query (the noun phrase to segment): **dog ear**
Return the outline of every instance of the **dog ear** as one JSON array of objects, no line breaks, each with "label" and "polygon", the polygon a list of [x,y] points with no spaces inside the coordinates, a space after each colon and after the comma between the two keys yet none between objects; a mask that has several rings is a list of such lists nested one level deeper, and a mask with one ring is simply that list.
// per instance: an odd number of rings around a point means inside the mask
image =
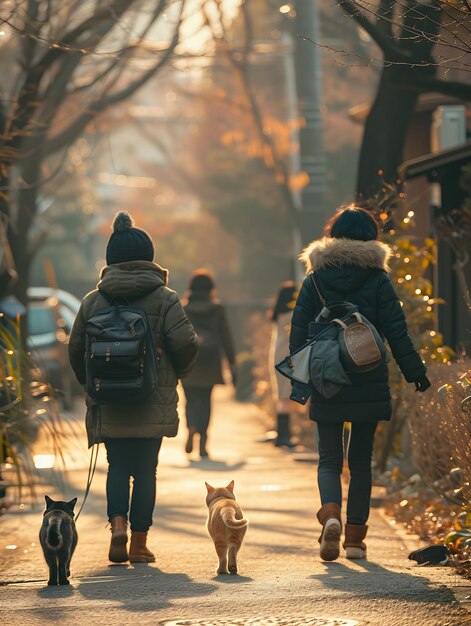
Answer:
[{"label": "dog ear", "polygon": [[73,499],[67,503],[68,507],[73,511],[75,506],[77,502],[77,498],[75,498]]},{"label": "dog ear", "polygon": [[230,491],[232,492],[234,491],[234,487],[235,483],[233,479],[227,486],[226,488]]},{"label": "dog ear", "polygon": [[45,495],[46,508],[49,508],[54,501],[47,495]]},{"label": "dog ear", "polygon": [[214,486],[213,488],[209,483],[205,482],[205,485],[207,489],[208,493],[214,490]]}]

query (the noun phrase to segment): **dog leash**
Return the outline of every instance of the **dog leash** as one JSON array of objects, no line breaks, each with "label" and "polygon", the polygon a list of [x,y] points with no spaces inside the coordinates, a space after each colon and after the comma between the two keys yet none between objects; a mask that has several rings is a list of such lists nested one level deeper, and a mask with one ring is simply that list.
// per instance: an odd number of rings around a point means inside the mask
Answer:
[{"label": "dog leash", "polygon": [[[86,488],[84,494],[83,500],[79,510],[74,520],[77,521],[83,509],[89,495],[97,464],[100,443],[94,443],[91,449]],[[100,407],[95,405],[91,407],[92,415],[93,413],[94,429],[94,441],[97,435],[98,422],[101,418]]]},{"label": "dog leash", "polygon": [[77,521],[83,509],[89,495],[97,464],[100,443],[93,445],[91,450],[87,481],[86,489],[85,490],[83,500],[79,510],[75,517],[75,521]]}]

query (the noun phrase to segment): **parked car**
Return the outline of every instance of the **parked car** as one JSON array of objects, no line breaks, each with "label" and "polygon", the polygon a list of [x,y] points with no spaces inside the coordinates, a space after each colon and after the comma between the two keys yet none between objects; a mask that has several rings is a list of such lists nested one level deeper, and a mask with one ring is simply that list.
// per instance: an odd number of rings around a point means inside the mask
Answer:
[{"label": "parked car", "polygon": [[[32,300],[40,300],[53,297],[57,299],[60,304],[69,309],[73,316],[72,323],[79,309],[81,302],[76,296],[64,290],[41,286],[39,287],[29,287],[27,291],[28,298]],[[70,317],[65,321],[69,324]],[[68,330],[69,334],[71,330],[71,324]]]},{"label": "parked car", "polygon": [[70,333],[75,316],[69,307],[61,303],[55,295],[47,297],[31,297],[28,303],[27,326],[28,335],[27,346],[36,365],[43,373],[54,389],[59,390],[64,407],[67,411],[73,407],[73,397],[75,389],[73,373],[68,360],[68,344]]}]

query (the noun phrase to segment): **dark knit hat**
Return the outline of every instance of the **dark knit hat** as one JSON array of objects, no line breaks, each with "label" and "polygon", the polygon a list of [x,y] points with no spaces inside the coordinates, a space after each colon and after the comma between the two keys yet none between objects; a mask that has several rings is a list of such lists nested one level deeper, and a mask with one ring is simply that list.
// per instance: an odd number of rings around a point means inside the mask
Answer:
[{"label": "dark knit hat", "polygon": [[190,291],[195,292],[209,292],[215,288],[214,280],[211,275],[206,269],[200,269],[195,271],[191,278],[189,287]]},{"label": "dark knit hat", "polygon": [[106,251],[106,259],[107,265],[137,260],[152,261],[154,257],[154,249],[152,241],[150,237],[144,230],[134,227],[134,223],[132,218],[126,211],[122,211],[117,214],[113,223],[113,232],[109,240]]}]

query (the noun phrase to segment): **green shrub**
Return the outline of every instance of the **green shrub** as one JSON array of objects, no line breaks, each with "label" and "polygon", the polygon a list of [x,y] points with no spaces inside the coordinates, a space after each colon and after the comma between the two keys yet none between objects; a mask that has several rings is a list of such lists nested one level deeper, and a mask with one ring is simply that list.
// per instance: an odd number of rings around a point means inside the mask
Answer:
[{"label": "green shrub", "polygon": [[51,442],[57,457],[61,457],[63,446],[62,428],[56,400],[50,386],[41,377],[41,373],[34,365],[22,346],[20,323],[5,318],[2,314],[0,321],[0,464],[13,470],[14,475],[9,482],[17,486],[20,500],[25,487],[34,495],[35,474],[33,452],[33,445],[37,438],[41,429]]}]

